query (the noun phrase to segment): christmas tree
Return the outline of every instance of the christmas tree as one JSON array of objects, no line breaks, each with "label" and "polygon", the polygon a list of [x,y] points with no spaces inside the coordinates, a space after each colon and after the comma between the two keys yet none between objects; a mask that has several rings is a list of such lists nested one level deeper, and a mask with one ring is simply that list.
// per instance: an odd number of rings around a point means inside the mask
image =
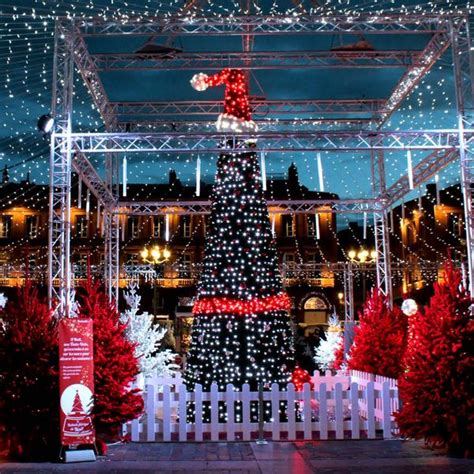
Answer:
[{"label": "christmas tree", "polygon": [[289,298],[283,291],[281,278],[278,271],[278,261],[272,237],[268,213],[260,182],[259,168],[256,153],[243,151],[229,152],[220,155],[212,202],[212,209],[198,297],[193,309],[195,317],[192,332],[192,340],[186,375],[186,383],[192,386],[198,382],[208,390],[212,381],[216,381],[222,391],[229,382],[240,388],[246,382],[255,388],[260,381],[265,384],[289,382],[293,363],[293,346],[288,311],[290,307]]},{"label": "christmas tree", "polygon": [[[290,382],[294,361],[294,354],[289,317],[290,299],[283,290],[275,246],[273,242],[267,206],[263,194],[257,153],[245,148],[245,142],[235,137],[230,148],[222,152],[217,163],[217,172],[212,198],[212,205],[202,272],[195,304],[191,346],[185,378],[186,384],[191,387],[198,383],[207,391],[214,380],[222,391],[229,382],[238,388],[247,382],[255,390],[261,381],[267,388],[273,382],[284,384]],[[245,75],[241,70],[225,70],[211,77],[201,74],[194,76],[191,84],[198,90],[221,84],[226,85],[224,113],[219,119],[218,128],[223,131],[229,123],[233,131],[248,131],[256,128],[250,116]]]},{"label": "christmas tree", "polygon": [[336,357],[336,351],[340,344],[343,338],[341,324],[337,315],[338,314],[334,314],[329,317],[328,328],[325,333],[326,335],[326,339],[322,339],[316,350],[316,353],[314,359],[320,370],[326,370],[334,368],[334,364]]},{"label": "christmas tree", "polygon": [[410,317],[408,345],[405,359],[407,368],[405,373],[399,378],[399,389],[403,404],[397,419],[402,434],[408,437],[417,439],[424,438],[429,445],[447,447],[450,452],[463,455],[474,456],[474,321],[471,311],[472,300],[470,295],[462,285],[460,272],[452,268],[452,264],[448,263],[445,268],[444,282],[434,284],[434,294],[425,310]]},{"label": "christmas tree", "polygon": [[373,289],[369,297],[364,304],[363,312],[359,316],[360,322],[359,326],[355,328],[354,341],[349,353],[348,364],[348,369],[363,371],[388,377],[397,378],[403,370],[403,358],[406,347],[407,325],[407,318],[397,306],[390,308],[387,297],[378,289]]},{"label": "christmas tree", "polygon": [[154,374],[160,376],[173,376],[180,367],[174,363],[176,356],[170,349],[160,349],[160,345],[167,331],[167,328],[161,328],[153,323],[153,317],[147,313],[139,313],[141,297],[137,292],[137,285],[132,283],[128,286],[127,290],[124,294],[128,307],[124,313],[119,317],[121,322],[126,325],[126,336],[135,346],[135,354],[139,362],[140,371],[145,378]]},{"label": "christmas tree", "polygon": [[16,299],[10,299],[6,305],[0,312],[1,323],[0,328],[0,424],[8,432],[10,457],[35,460],[50,459],[56,456],[59,442],[59,425],[58,350],[57,325],[46,302],[38,296],[38,292],[28,280],[24,287],[18,288]]},{"label": "christmas tree", "polygon": [[143,401],[139,391],[130,387],[139,371],[138,361],[135,355],[135,346],[126,337],[126,325],[120,322],[120,316],[113,301],[110,301],[98,282],[93,283],[89,280],[84,289],[81,300],[78,317],[92,317],[94,324],[94,382],[95,390],[94,405],[92,413],[97,436],[103,440],[113,440],[118,438],[121,425],[127,421],[137,418],[143,410]]}]

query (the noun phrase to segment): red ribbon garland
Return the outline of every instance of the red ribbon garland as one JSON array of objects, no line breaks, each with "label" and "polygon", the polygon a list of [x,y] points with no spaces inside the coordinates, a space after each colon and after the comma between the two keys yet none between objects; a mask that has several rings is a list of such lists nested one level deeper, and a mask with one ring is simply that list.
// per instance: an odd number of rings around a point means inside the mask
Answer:
[{"label": "red ribbon garland", "polygon": [[291,300],[285,292],[277,295],[261,298],[256,298],[249,300],[243,300],[225,297],[204,298],[197,301],[193,307],[193,314],[235,314],[239,315],[257,313],[275,310],[282,310],[289,311],[291,308]]}]

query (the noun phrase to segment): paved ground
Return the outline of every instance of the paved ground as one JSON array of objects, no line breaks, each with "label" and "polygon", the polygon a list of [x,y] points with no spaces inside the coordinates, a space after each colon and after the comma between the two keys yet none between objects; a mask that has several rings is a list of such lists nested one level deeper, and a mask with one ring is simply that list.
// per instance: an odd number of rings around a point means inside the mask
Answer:
[{"label": "paved ground", "polygon": [[65,471],[76,472],[151,473],[159,472],[194,473],[198,472],[205,473],[213,472],[224,473],[269,473],[273,474],[294,473],[300,474],[313,473],[331,473],[350,474],[359,473],[380,474],[400,474],[404,473],[441,474],[453,473],[474,474],[474,461],[448,457],[439,452],[433,452],[417,442],[385,441],[366,441],[282,442],[269,443],[263,446],[248,442],[232,443],[134,443],[111,446],[107,457],[100,458],[96,463],[67,464],[20,464],[0,462],[0,472],[16,473],[31,472],[43,473]]}]

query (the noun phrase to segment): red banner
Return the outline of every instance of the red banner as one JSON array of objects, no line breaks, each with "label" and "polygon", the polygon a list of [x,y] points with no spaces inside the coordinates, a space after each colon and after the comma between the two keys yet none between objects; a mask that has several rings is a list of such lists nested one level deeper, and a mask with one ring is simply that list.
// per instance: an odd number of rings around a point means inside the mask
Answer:
[{"label": "red banner", "polygon": [[59,329],[60,384],[60,418],[61,440],[62,445],[94,444],[95,434],[90,414],[92,409],[94,388],[93,334],[93,321],[88,318],[65,318],[60,320]]}]

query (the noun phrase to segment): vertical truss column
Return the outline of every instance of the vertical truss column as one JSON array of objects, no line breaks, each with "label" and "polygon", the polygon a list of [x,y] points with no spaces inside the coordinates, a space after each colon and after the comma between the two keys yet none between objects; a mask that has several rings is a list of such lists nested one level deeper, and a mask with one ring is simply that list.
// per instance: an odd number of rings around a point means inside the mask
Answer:
[{"label": "vertical truss column", "polygon": [[353,280],[353,270],[351,262],[346,262],[344,266],[343,278],[344,290],[344,317],[345,325],[354,321],[354,303]]},{"label": "vertical truss column", "polygon": [[104,249],[105,253],[104,257],[104,277],[108,294],[111,301],[115,301],[118,306],[119,288],[119,216],[113,210],[105,209],[103,222],[104,228]]},{"label": "vertical truss column", "polygon": [[383,150],[372,151],[371,155],[372,167],[372,174],[374,197],[379,200],[379,204],[380,210],[374,212],[374,229],[376,257],[376,268],[377,286],[388,298],[391,307],[393,303],[393,298],[391,274],[390,245],[388,227],[388,216],[383,199],[386,189],[385,163]]},{"label": "vertical truss column", "polygon": [[455,85],[459,135],[459,149],[461,164],[461,184],[463,193],[465,218],[467,255],[469,279],[469,288],[471,295],[474,294],[474,229],[473,206],[474,160],[474,150],[467,144],[466,129],[472,129],[474,120],[473,64],[468,16],[450,21]]},{"label": "vertical truss column", "polygon": [[346,360],[353,342],[354,336],[354,329],[355,325],[354,318],[354,303],[353,280],[353,265],[350,261],[345,263],[343,275],[344,281],[344,309],[345,313],[344,318],[344,360]]},{"label": "vertical truss column", "polygon": [[72,23],[57,21],[55,29],[55,43],[53,73],[52,114],[55,120],[55,124],[51,137],[50,169],[48,251],[48,297],[50,306],[57,317],[68,317],[71,303],[70,227],[71,187],[71,167],[72,153],[71,132],[72,127],[71,122],[73,98],[73,71],[74,37]]},{"label": "vertical truss column", "polygon": [[392,307],[393,301],[390,256],[390,250],[388,226],[387,212],[384,208],[379,211],[374,212],[374,227],[376,258],[376,267],[377,285],[381,292],[388,297],[389,303]]},{"label": "vertical truss column", "polygon": [[[119,217],[115,210],[104,208],[104,249],[105,253],[104,257],[104,280],[106,285],[106,289],[110,300],[114,300],[116,305],[118,305],[119,289],[119,274],[120,270],[119,253],[120,238],[119,223]],[[114,197],[117,202],[119,195],[119,159],[116,153],[106,155],[106,185]]]}]

